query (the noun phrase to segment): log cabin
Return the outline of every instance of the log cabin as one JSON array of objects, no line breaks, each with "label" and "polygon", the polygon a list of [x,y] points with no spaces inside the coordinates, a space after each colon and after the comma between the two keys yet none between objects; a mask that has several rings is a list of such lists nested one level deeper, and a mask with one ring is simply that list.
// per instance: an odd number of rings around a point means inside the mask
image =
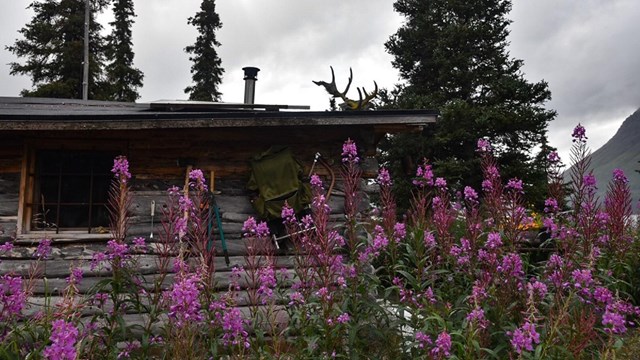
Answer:
[{"label": "log cabin", "polygon": [[[245,250],[241,235],[242,224],[250,216],[255,216],[247,187],[251,157],[277,145],[289,147],[308,172],[317,152],[339,173],[342,144],[348,137],[358,144],[365,177],[375,177],[377,169],[376,144],[386,134],[419,131],[436,121],[438,112],[423,110],[379,111],[346,111],[330,112],[302,111],[294,106],[163,101],[144,104],[73,100],[0,97],[0,244],[10,241],[14,243],[12,251],[0,255],[0,275],[9,273],[26,275],[39,241],[44,238],[51,239],[53,251],[42,275],[47,278],[48,290],[54,295],[63,289],[72,264],[81,263],[85,273],[79,292],[86,291],[108,273],[90,270],[88,263],[95,251],[102,251],[110,237],[106,204],[114,156],[124,155],[129,159],[133,200],[129,208],[130,223],[128,238],[142,236],[152,243],[152,234],[159,232],[160,215],[168,186],[184,186],[186,172],[193,168],[200,168],[216,190],[222,225],[232,266],[243,262]],[[157,271],[152,253],[140,255],[140,273],[151,274]],[[331,198],[334,217],[339,218],[342,208],[339,180]],[[229,267],[220,259],[216,266],[222,277]],[[42,282],[36,284],[33,295],[43,294],[45,287]],[[220,251],[220,241],[215,241],[216,250]]]}]

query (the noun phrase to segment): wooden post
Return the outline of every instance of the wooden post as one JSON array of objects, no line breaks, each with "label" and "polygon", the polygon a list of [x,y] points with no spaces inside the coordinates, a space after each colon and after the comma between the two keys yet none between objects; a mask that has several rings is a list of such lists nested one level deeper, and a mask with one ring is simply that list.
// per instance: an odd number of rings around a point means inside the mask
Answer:
[{"label": "wooden post", "polygon": [[[187,198],[189,197],[189,175],[193,168],[193,166],[192,165],[188,165],[186,170],[184,187],[183,189],[184,197]],[[186,208],[184,211],[183,218],[185,221],[185,223],[188,222],[189,214],[189,212]],[[182,243],[182,239],[185,234],[185,233],[181,231],[180,235],[179,233],[179,239],[181,245]],[[182,244],[180,247],[182,248]]]}]

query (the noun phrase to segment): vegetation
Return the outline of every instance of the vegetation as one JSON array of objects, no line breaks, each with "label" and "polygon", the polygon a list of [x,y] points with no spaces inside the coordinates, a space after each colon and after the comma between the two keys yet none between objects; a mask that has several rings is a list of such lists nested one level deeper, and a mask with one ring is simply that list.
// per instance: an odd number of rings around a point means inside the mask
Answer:
[{"label": "vegetation", "polygon": [[[21,91],[21,96],[65,98],[82,98],[83,85],[84,37],[84,24],[85,2],[76,0],[37,0],[28,5],[35,13],[30,22],[18,32],[24,37],[6,48],[20,58],[25,58],[25,63],[14,62],[10,64],[12,75],[27,75],[31,77],[33,89]],[[136,88],[141,86],[143,76],[141,71],[133,67],[133,52],[131,46],[131,19],[134,15],[132,0],[116,0],[113,7],[115,18],[112,33],[105,38],[101,33],[103,27],[96,20],[96,14],[104,10],[112,0],[91,0],[90,5],[88,98],[98,100],[134,101],[139,97]]]},{"label": "vegetation", "polygon": [[[589,170],[584,128],[574,130],[572,213],[560,212],[563,195],[557,166],[552,166],[548,196],[542,221],[549,240],[543,247],[544,258],[536,260],[526,230],[532,221],[523,201],[523,180],[503,180],[490,143],[482,138],[477,144],[483,175],[481,191],[467,186],[459,198],[452,196],[445,179],[434,175],[430,164],[422,163],[412,181],[414,186],[411,210],[399,222],[389,172],[383,168],[379,172],[380,204],[368,216],[358,211],[360,174],[357,146],[350,140],[344,143],[342,175],[345,180],[345,221],[338,227],[332,225],[321,179],[314,175],[311,180],[315,195],[310,214],[299,219],[286,205],[281,214],[296,251],[291,270],[277,264],[267,226],[250,217],[243,226],[248,250],[244,267],[236,266],[227,280],[217,276],[212,252],[206,252],[207,190],[202,171],[192,170],[189,195],[176,188],[169,189],[160,241],[149,246],[143,238],[128,239],[127,210],[130,204],[128,161],[120,156],[114,162],[115,179],[111,190],[112,235],[105,252],[94,254],[90,269],[110,272],[112,277],[95,285],[88,295],[80,295],[77,290],[84,274],[79,267],[71,270],[62,300],[55,304],[49,299],[36,317],[23,316],[37,272],[42,270],[52,246],[49,240],[43,239],[35,252],[31,276],[5,275],[0,278],[0,357],[65,359],[86,358],[251,358],[500,359],[612,359],[621,354],[625,333],[638,322],[639,252],[640,248],[637,225],[632,222],[628,183],[623,172],[615,171],[602,207],[594,194],[594,179]],[[137,255],[154,251],[161,275],[149,279],[138,272]],[[132,312],[145,313],[142,323],[127,323],[125,315]],[[552,152],[548,162],[558,165],[558,155]],[[0,252],[11,250],[12,243],[0,244]]]},{"label": "vegetation", "polygon": [[185,48],[186,53],[191,54],[190,60],[194,63],[191,68],[192,79],[194,84],[184,89],[185,93],[189,94],[189,100],[206,101],[219,101],[221,96],[218,87],[222,80],[223,69],[216,48],[221,45],[216,38],[215,32],[223,26],[215,9],[215,0],[202,0],[200,10],[195,16],[188,19],[188,23],[196,27],[199,33],[195,43]]},{"label": "vegetation", "polygon": [[[41,0],[32,2],[29,6],[35,13],[30,22],[18,32],[24,37],[6,48],[20,58],[25,58],[25,63],[13,62],[10,66],[12,75],[30,75],[34,89],[21,91],[21,96],[65,98],[82,98],[83,66],[84,22],[85,7],[83,1],[71,0]],[[89,33],[90,42],[89,91],[89,99],[104,99],[103,89],[104,39],[100,34],[102,27],[95,19],[95,14],[107,5],[107,0],[93,0]]]},{"label": "vegetation", "polygon": [[525,181],[529,201],[540,200],[544,194],[547,167],[546,156],[552,149],[548,146],[546,133],[547,125],[556,115],[543,107],[551,95],[546,82],[531,83],[524,79],[521,69],[523,62],[509,57],[507,40],[511,0],[464,1],[444,0],[396,0],[394,9],[405,17],[405,23],[386,43],[387,51],[394,56],[393,64],[406,84],[386,92],[382,98],[384,106],[403,109],[438,109],[442,114],[436,126],[428,128],[421,134],[412,134],[390,137],[385,145],[383,154],[396,182],[397,195],[402,206],[406,208],[410,197],[410,184],[404,179],[423,158],[428,158],[436,170],[448,179],[451,185],[461,190],[466,186],[479,187],[482,180],[479,159],[473,155],[477,138],[488,138],[494,146],[494,154],[506,177],[516,177]]},{"label": "vegetation", "polygon": [[135,16],[133,0],[114,0],[113,11],[115,19],[110,24],[112,27],[112,32],[107,38],[106,57],[112,61],[105,67],[106,78],[109,85],[109,100],[131,102],[137,100],[140,96],[136,89],[142,86],[143,74],[141,71],[133,66],[134,53],[132,47],[132,36],[131,27]]}]

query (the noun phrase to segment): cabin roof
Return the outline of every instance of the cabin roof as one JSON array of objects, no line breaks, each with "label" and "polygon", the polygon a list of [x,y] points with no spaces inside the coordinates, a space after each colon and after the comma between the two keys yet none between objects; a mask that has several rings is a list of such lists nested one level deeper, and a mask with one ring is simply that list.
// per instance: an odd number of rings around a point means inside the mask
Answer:
[{"label": "cabin roof", "polygon": [[217,103],[178,101],[163,101],[148,103],[133,103],[36,98],[0,97],[0,130],[25,131],[78,130],[132,130],[147,129],[249,127],[330,126],[350,126],[371,125],[400,130],[409,127],[421,127],[436,121],[439,112],[432,110],[392,110],[339,112],[317,111],[301,111],[304,106]]}]

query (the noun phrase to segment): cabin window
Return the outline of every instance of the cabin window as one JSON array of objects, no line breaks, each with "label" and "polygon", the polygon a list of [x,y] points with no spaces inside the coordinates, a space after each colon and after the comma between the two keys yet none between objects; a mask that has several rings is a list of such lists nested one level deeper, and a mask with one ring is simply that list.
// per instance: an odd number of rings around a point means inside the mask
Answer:
[{"label": "cabin window", "polygon": [[28,212],[31,216],[29,230],[54,230],[58,232],[62,230],[83,230],[90,233],[101,227],[108,228],[109,222],[109,215],[107,206],[110,182],[112,178],[111,170],[115,153],[104,152],[73,150],[37,150],[35,154],[35,161],[32,174],[33,184],[32,201],[26,205],[30,208]]}]

